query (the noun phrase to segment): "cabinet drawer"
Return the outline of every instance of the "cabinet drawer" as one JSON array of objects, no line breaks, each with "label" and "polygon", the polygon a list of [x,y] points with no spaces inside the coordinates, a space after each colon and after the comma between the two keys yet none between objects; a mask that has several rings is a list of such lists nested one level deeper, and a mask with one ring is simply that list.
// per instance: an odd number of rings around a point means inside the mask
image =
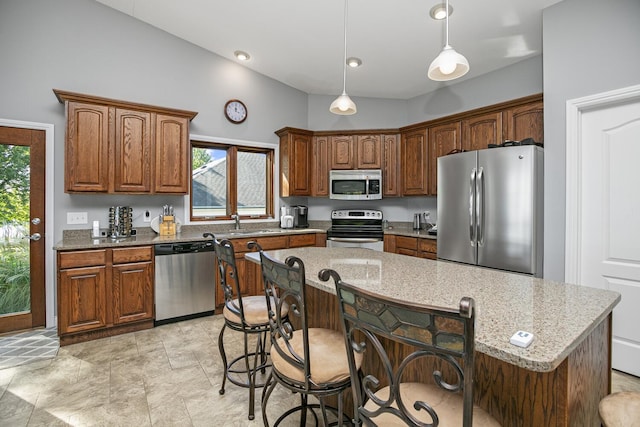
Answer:
[{"label": "cabinet drawer", "polygon": [[428,239],[420,238],[422,239],[418,239],[418,247],[420,251],[426,252],[437,253],[437,241],[432,239]]},{"label": "cabinet drawer", "polygon": [[288,240],[287,236],[276,236],[272,237],[260,238],[256,240],[264,250],[283,249],[287,247]]},{"label": "cabinet drawer", "polygon": [[232,239],[230,240],[234,248],[235,254],[250,252],[246,244],[251,241],[255,241],[261,246],[263,250],[283,249],[287,247],[287,236],[275,236],[271,237],[251,238]]},{"label": "cabinet drawer", "polygon": [[153,251],[151,246],[147,246],[143,247],[123,248],[116,248],[112,249],[113,255],[113,264],[120,264],[134,262],[145,261],[149,261],[152,259],[152,255]]},{"label": "cabinet drawer", "polygon": [[68,252],[63,252],[59,253],[58,262],[58,269],[64,269],[78,267],[82,267],[104,265],[106,264],[106,250],[102,249],[103,250],[88,250]]},{"label": "cabinet drawer", "polygon": [[300,234],[298,235],[293,235],[289,236],[289,247],[298,247],[311,246],[315,246],[316,242],[316,234]]},{"label": "cabinet drawer", "polygon": [[417,250],[417,238],[401,236],[396,236],[396,248],[398,249],[402,248],[403,249],[407,249],[415,251]]}]

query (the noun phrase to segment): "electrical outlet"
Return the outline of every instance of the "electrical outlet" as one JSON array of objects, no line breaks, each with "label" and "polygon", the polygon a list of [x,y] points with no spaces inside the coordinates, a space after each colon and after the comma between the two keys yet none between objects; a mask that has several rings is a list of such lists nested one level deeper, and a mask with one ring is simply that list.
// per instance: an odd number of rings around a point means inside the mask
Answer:
[{"label": "electrical outlet", "polygon": [[151,216],[149,210],[145,210],[145,212],[143,218],[143,222],[151,222]]},{"label": "electrical outlet", "polygon": [[88,222],[88,213],[86,212],[67,212],[67,224],[71,225],[72,224],[87,224]]}]

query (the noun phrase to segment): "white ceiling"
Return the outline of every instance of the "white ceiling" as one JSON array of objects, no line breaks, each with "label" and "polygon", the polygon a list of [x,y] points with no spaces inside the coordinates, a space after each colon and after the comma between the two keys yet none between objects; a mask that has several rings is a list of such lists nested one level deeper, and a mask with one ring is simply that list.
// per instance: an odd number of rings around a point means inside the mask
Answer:
[{"label": "white ceiling", "polygon": [[[238,62],[232,53],[242,49],[251,55],[250,61],[243,63],[246,67],[310,94],[338,95],[342,92],[344,36],[344,0],[96,0],[228,59]],[[446,83],[433,82],[427,78],[427,68],[444,46],[444,21],[435,21],[429,17],[429,9],[442,0],[348,0],[347,55],[362,58],[362,67],[347,70],[347,94],[358,97],[408,99],[434,90]],[[450,18],[449,40],[452,47],[467,57],[471,71],[457,82],[484,74],[539,54],[542,49],[542,9],[562,0],[449,0],[454,11]]]}]

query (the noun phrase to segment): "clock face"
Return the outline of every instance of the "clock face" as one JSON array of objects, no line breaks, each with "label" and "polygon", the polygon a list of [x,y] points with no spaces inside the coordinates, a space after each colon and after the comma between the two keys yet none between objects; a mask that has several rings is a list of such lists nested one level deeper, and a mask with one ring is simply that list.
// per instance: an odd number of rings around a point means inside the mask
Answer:
[{"label": "clock face", "polygon": [[241,123],[247,118],[247,109],[245,105],[241,101],[237,100],[231,100],[226,103],[225,108],[225,115],[229,121],[236,124]]}]

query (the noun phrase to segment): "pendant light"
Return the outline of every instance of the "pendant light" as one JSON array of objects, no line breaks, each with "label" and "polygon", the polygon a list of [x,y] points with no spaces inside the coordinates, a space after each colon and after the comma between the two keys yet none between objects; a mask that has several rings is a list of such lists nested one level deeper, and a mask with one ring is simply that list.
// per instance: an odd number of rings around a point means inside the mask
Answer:
[{"label": "pendant light", "polygon": [[344,47],[343,70],[343,91],[341,95],[332,102],[329,109],[331,113],[342,115],[351,115],[356,113],[357,111],[356,105],[346,93],[346,79],[347,57],[347,0],[345,0],[344,7]]},{"label": "pendant light", "polygon": [[449,44],[449,2],[446,0],[446,43],[443,49],[437,57],[433,61],[429,67],[428,72],[428,77],[435,81],[446,81],[455,79],[464,76],[469,70],[469,64],[466,58],[454,50]]}]

